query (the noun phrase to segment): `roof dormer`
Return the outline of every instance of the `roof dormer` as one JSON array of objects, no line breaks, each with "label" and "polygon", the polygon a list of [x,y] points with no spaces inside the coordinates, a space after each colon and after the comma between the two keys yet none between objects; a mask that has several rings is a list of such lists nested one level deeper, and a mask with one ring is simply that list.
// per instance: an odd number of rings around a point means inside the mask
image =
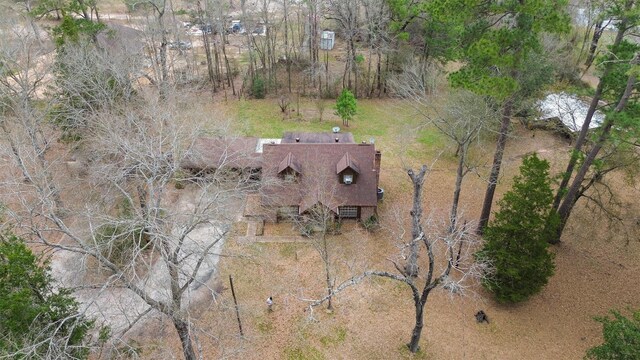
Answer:
[{"label": "roof dormer", "polygon": [[350,169],[354,171],[356,173],[360,173],[360,171],[354,160],[352,158],[348,152],[340,159],[340,160],[337,164],[336,169],[336,173],[339,174],[345,170],[346,169]]},{"label": "roof dormer", "polygon": [[293,180],[301,174],[301,167],[298,163],[293,156],[290,151],[283,160],[279,163],[278,170],[278,174],[287,180]]},{"label": "roof dormer", "polygon": [[339,177],[340,183],[348,185],[356,183],[357,177],[360,171],[354,160],[352,159],[351,155],[347,152],[339,161],[336,166],[336,173]]}]

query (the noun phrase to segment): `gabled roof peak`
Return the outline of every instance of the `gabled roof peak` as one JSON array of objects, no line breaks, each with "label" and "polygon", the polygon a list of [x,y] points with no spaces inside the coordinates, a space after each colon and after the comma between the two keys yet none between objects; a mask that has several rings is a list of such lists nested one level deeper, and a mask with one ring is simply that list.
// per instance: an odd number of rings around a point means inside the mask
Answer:
[{"label": "gabled roof peak", "polygon": [[357,165],[348,152],[347,151],[337,164],[336,167],[336,173],[338,174],[345,170],[345,169],[349,168],[356,172],[356,173],[360,173],[360,171]]},{"label": "gabled roof peak", "polygon": [[290,151],[285,157],[279,164],[278,169],[278,173],[281,173],[288,168],[290,168],[296,172],[296,173],[301,174],[301,168],[299,164],[298,164],[293,155]]}]

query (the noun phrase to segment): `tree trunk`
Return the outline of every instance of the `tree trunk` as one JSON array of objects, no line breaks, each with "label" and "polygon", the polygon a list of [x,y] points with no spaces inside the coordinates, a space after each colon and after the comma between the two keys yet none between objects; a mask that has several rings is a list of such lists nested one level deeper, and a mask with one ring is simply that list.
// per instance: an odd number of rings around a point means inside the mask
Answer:
[{"label": "tree trunk", "polygon": [[85,3],[84,5],[84,1],[80,0],[78,0],[78,4],[81,10],[83,18],[88,21],[91,21],[91,17],[89,13],[87,11],[87,7]]},{"label": "tree trunk", "polygon": [[376,86],[378,94],[378,97],[381,97],[381,61],[382,63],[381,52],[379,48],[377,51],[377,69],[376,80],[377,84]]},{"label": "tree trunk", "polygon": [[139,184],[136,187],[139,203],[140,209],[146,221],[147,217],[147,203],[148,193],[146,189],[145,185]]},{"label": "tree trunk", "polygon": [[156,7],[158,24],[161,32],[160,55],[161,76],[160,87],[160,94],[161,98],[165,98],[167,89],[166,88],[166,82],[168,81],[168,77],[167,50],[168,41],[164,23],[165,5],[167,4],[163,4],[161,9]]},{"label": "tree trunk", "polygon": [[[351,63],[351,71],[353,72],[354,78],[354,95],[357,99],[358,97],[359,89],[358,70],[357,59],[357,55],[355,45],[355,40],[353,36],[351,36],[350,40],[351,54],[352,58]],[[351,89],[351,77],[349,77],[349,86]]]},{"label": "tree trunk", "polygon": [[217,90],[216,78],[213,65],[213,60],[211,54],[211,49],[210,44],[208,40],[208,37],[205,31],[203,31],[202,36],[205,51],[207,66],[208,77],[213,87],[213,91],[216,92]]},{"label": "tree trunk", "polygon": [[369,51],[368,68],[367,70],[366,91],[368,95],[368,98],[372,98],[373,92],[374,90],[371,79],[372,61],[372,55],[373,53],[372,46],[370,46]]},{"label": "tree trunk", "polygon": [[[325,270],[327,289],[328,300],[328,304],[327,309],[331,311],[333,308],[332,302],[333,286],[330,275],[329,261],[328,256],[325,260]],[[326,243],[325,242],[325,247],[326,247]],[[326,252],[326,248],[325,249]]]},{"label": "tree trunk", "polygon": [[197,358],[194,350],[192,344],[190,334],[189,324],[181,319],[174,317],[173,319],[173,323],[179,336],[183,350],[183,354],[186,360],[196,360]]},{"label": "tree trunk", "polygon": [[596,23],[594,31],[590,45],[588,56],[585,62],[587,69],[591,66],[595,56],[599,40],[605,28],[604,24],[604,20],[600,20],[600,21]]},{"label": "tree trunk", "polygon": [[407,345],[409,349],[412,353],[416,353],[419,349],[419,343],[424,323],[423,315],[424,311],[424,304],[419,301],[415,303],[416,316],[415,319],[415,325],[413,329],[410,343]]},{"label": "tree trunk", "polygon": [[508,99],[504,105],[501,125],[498,137],[493,163],[485,196],[477,231],[480,236],[487,225],[491,213],[491,209],[497,183],[500,172],[501,164],[508,135],[512,109],[512,99]]},{"label": "tree trunk", "polygon": [[292,92],[291,83],[291,67],[290,65],[291,61],[289,51],[288,30],[289,32],[288,25],[288,11],[287,0],[283,0],[284,22],[284,40],[286,64],[287,74],[288,92],[290,93]]},{"label": "tree trunk", "polygon": [[602,133],[594,147],[593,147],[584,161],[572,183],[561,205],[558,209],[558,214],[560,218],[560,223],[556,231],[556,236],[548,241],[550,244],[557,244],[559,242],[567,221],[573,208],[579,197],[579,191],[583,181],[589,169],[599,152],[611,129],[612,122],[609,122],[602,131]]},{"label": "tree trunk", "polygon": [[427,167],[423,165],[418,174],[415,174],[412,169],[408,170],[408,174],[412,181],[414,189],[413,194],[413,206],[410,213],[412,220],[412,237],[409,249],[409,254],[407,262],[404,269],[407,276],[414,277],[418,277],[419,267],[417,262],[418,260],[418,255],[419,239],[422,235],[422,228],[421,224],[422,212],[422,190],[425,176],[427,171]]},{"label": "tree trunk", "polygon": [[383,83],[383,87],[382,92],[386,94],[387,92],[387,77],[389,73],[389,67],[390,65],[389,56],[387,53],[385,56],[385,77]]},{"label": "tree trunk", "polygon": [[[554,244],[559,242],[564,228],[572,210],[579,197],[580,188],[585,177],[589,169],[595,160],[597,155],[607,139],[614,124],[614,120],[608,119],[595,144],[583,162],[578,172],[561,205],[558,209],[558,213],[560,217],[560,224],[557,229],[556,236],[549,241]],[[636,82],[636,78],[632,73],[628,78],[625,90],[614,110],[615,114],[621,112],[625,107],[633,91],[633,88]],[[640,53],[637,53],[631,63],[635,65],[640,61]]]},{"label": "tree trunk", "polygon": [[[553,204],[553,208],[557,210],[566,190],[578,160],[577,154],[580,152],[586,140],[587,134],[589,131],[589,126],[595,113],[603,91],[604,84],[601,80],[597,86],[596,90],[591,102],[579,135],[574,145],[573,150],[562,179],[555,196]],[[619,45],[623,39],[626,28],[627,19],[623,19],[613,44],[613,48]],[[605,64],[605,68],[600,78],[602,79],[608,76],[614,65],[614,61],[607,61]],[[612,56],[609,56],[609,60],[613,60]]]},{"label": "tree trunk", "polygon": [[217,84],[222,86],[223,90],[225,87],[225,85],[221,75],[222,71],[222,69],[219,51],[217,43],[214,38],[213,44],[214,48],[213,54],[214,52],[214,58],[213,62],[214,66],[214,73],[216,81]]},{"label": "tree trunk", "polygon": [[458,151],[462,150],[460,154],[459,159],[456,175],[456,179],[451,211],[450,216],[450,233],[453,233],[456,227],[457,221],[457,213],[459,201],[461,190],[462,181],[464,176],[464,164],[466,159],[467,147],[466,143],[458,146]]},{"label": "tree trunk", "polygon": [[325,88],[328,96],[331,94],[331,90],[329,87],[329,58],[328,51],[325,51],[325,76],[326,84]]}]

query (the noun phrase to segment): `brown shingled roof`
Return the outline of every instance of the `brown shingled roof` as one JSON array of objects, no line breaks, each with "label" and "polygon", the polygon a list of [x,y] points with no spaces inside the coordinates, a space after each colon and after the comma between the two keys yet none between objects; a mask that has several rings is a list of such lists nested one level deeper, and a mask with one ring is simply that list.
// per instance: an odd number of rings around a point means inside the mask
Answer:
[{"label": "brown shingled roof", "polygon": [[[299,206],[301,212],[319,203],[333,210],[340,206],[377,206],[377,175],[375,169],[375,149],[373,144],[323,143],[319,144],[299,143],[286,143],[284,144],[265,144],[263,151],[263,177],[266,181],[263,191],[263,196],[265,204],[273,206]],[[279,170],[282,161],[290,156],[299,166],[299,175],[296,182],[282,182],[275,186],[272,180],[278,178]],[[356,163],[359,174],[356,183],[348,185],[340,183],[336,170],[339,163],[346,157],[344,161],[352,166]]]},{"label": "brown shingled roof", "polygon": [[[285,132],[282,138],[282,143],[317,143],[315,144],[324,143],[336,143],[335,139],[337,138],[339,143],[355,143],[353,136],[350,132],[342,133],[316,133],[294,132]],[[297,138],[300,141],[296,141]]]},{"label": "brown shingled roof", "polygon": [[260,168],[262,165],[262,159],[261,154],[256,153],[257,138],[244,137],[234,138],[219,138],[203,137],[196,140],[190,153],[182,164],[183,168],[198,170],[216,169],[222,167],[247,169],[245,168]]}]

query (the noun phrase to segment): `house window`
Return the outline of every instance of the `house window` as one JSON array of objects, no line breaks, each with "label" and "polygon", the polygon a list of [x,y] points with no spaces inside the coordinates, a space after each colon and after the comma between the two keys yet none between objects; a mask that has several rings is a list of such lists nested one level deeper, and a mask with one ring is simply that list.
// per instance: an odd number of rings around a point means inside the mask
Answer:
[{"label": "house window", "polygon": [[339,207],[339,216],[342,218],[357,218],[358,216],[358,207],[356,206],[343,206]]},{"label": "house window", "polygon": [[351,174],[344,174],[343,177],[343,183],[348,185],[353,183],[353,175]]}]

